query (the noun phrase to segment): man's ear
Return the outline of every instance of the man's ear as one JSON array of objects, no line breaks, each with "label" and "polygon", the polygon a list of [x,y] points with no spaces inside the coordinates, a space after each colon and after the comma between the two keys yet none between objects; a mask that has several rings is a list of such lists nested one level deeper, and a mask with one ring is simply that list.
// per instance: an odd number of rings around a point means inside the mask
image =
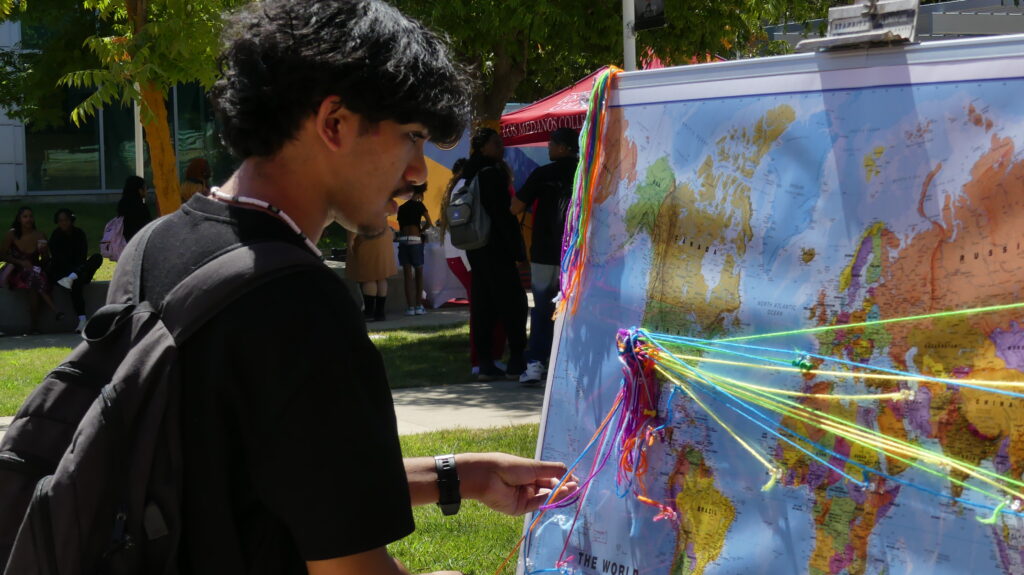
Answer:
[{"label": "man's ear", "polygon": [[330,150],[337,151],[351,144],[358,132],[359,126],[359,116],[345,107],[337,96],[328,96],[320,103],[315,119],[315,127],[317,133]]}]

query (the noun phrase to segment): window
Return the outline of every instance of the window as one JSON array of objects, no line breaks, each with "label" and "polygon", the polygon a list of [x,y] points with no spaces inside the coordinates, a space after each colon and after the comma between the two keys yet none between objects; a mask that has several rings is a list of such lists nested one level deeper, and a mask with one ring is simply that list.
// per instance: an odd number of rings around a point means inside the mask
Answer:
[{"label": "window", "polygon": [[[100,156],[98,118],[90,118],[80,126],[76,126],[67,119],[62,126],[40,129],[26,128],[26,156],[29,191],[55,191],[94,190],[100,188],[99,165]],[[71,110],[84,98],[88,92],[68,89],[63,104],[64,117],[69,119]]]}]

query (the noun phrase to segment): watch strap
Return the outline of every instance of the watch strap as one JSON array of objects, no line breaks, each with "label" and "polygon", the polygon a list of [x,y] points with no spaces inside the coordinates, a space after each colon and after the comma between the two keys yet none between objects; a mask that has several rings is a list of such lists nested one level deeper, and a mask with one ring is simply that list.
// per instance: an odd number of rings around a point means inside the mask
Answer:
[{"label": "watch strap", "polygon": [[456,514],[459,510],[461,503],[460,482],[456,467],[454,454],[434,456],[437,479],[437,484],[439,493],[438,504],[443,514],[447,516]]}]

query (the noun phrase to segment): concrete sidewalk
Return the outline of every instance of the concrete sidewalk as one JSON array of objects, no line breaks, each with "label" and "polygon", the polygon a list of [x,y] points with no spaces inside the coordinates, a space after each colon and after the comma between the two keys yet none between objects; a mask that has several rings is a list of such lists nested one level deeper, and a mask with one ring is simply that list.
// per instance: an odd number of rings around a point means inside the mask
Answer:
[{"label": "concrete sidewalk", "polygon": [[545,389],[524,387],[515,381],[488,382],[394,390],[393,394],[399,434],[413,434],[455,428],[483,428],[539,422]]},{"label": "concrete sidewalk", "polygon": [[[403,435],[458,428],[474,429],[539,422],[544,393],[543,388],[526,388],[513,381],[474,383],[394,390],[393,394],[399,434]],[[12,421],[13,417],[0,417],[0,440]]]},{"label": "concrete sidewalk", "polygon": [[[392,390],[400,434],[412,434],[453,428],[481,428],[539,422],[544,393],[543,388],[526,388],[513,381],[486,382]],[[468,308],[464,306],[432,310],[421,316],[393,316],[382,322],[372,322],[367,325],[369,331],[382,331],[462,324],[468,322]],[[0,337],[0,351],[46,347],[73,347],[81,340],[77,334],[44,334],[46,335]],[[12,417],[0,417],[0,439],[10,424]],[[472,377],[467,372],[467,381]]]},{"label": "concrete sidewalk", "polygon": [[[469,311],[468,306],[454,306],[430,310],[424,315],[406,316],[401,313],[390,313],[385,321],[375,321],[367,323],[367,330],[371,332],[446,326],[468,323],[469,319]],[[32,335],[8,335],[0,336],[0,351],[23,349],[32,349],[46,347],[75,347],[81,340],[81,335],[67,332],[65,333],[51,333]]]}]

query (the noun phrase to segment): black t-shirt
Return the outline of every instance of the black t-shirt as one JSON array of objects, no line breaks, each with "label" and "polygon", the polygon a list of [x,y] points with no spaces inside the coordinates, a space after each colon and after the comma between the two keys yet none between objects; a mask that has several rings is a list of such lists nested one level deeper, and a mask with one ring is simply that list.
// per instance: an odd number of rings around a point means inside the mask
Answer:
[{"label": "black t-shirt", "polygon": [[420,201],[409,200],[404,203],[398,208],[397,215],[397,219],[400,227],[411,226],[419,226],[421,222],[423,215],[427,213],[427,209],[424,204]]},{"label": "black t-shirt", "polygon": [[48,248],[51,258],[48,270],[52,281],[58,280],[73,272],[87,260],[87,239],[83,230],[72,226],[70,235],[59,228],[52,233],[48,243]]},{"label": "black t-shirt", "polygon": [[531,262],[548,265],[559,265],[561,261],[561,250],[567,210],[572,197],[572,187],[578,162],[577,158],[561,158],[551,163],[537,168],[532,172],[516,195],[519,200],[528,205],[538,202],[534,218],[532,242],[530,252]]},{"label": "black t-shirt", "polygon": [[[361,312],[327,267],[294,274],[268,282],[226,306],[181,347],[184,472],[183,535],[179,557],[182,574],[306,574],[304,562],[354,554],[385,545],[412,533],[414,527],[392,400],[381,356],[367,336]],[[144,258],[144,298],[157,302],[189,272],[234,243],[262,241],[302,242],[282,221],[262,212],[231,206],[197,195],[154,230]]]}]

